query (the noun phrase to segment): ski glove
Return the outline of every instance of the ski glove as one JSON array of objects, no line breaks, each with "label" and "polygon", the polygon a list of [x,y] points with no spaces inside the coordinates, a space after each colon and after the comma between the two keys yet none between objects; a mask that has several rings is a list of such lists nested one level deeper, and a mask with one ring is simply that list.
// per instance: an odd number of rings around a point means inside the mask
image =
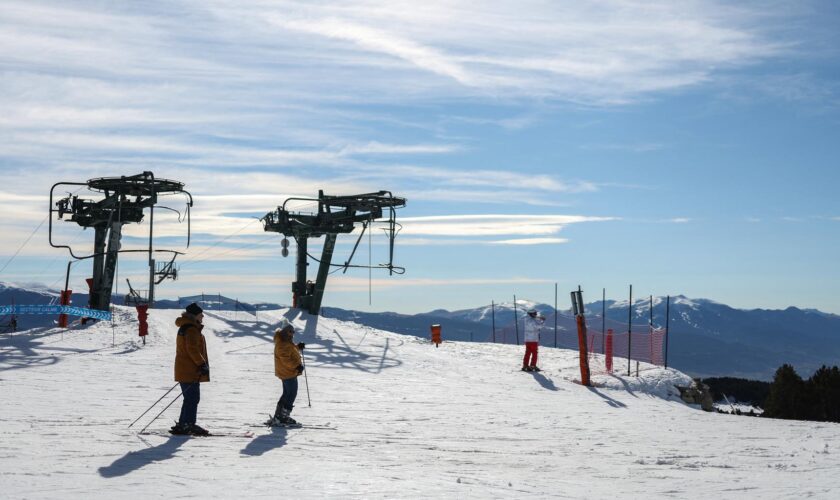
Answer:
[{"label": "ski glove", "polygon": [[296,368],[298,374],[302,374],[304,370],[304,367],[302,365],[298,365]]},{"label": "ski glove", "polygon": [[300,351],[301,350],[305,349],[305,343],[301,342],[300,341],[297,345],[297,347]]},{"label": "ski glove", "polygon": [[209,375],[210,371],[209,366],[207,363],[204,363],[198,367],[201,376]]}]

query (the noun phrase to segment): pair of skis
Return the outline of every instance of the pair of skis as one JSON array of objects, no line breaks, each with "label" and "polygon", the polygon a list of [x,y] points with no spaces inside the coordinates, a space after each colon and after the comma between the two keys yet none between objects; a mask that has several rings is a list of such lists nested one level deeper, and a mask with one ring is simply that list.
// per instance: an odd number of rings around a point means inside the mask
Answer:
[{"label": "pair of skis", "polygon": [[[211,432],[207,436],[185,434],[187,435],[178,435],[160,431],[144,431],[138,435],[149,435],[170,436],[190,438],[215,437],[244,438],[252,438],[256,437],[256,433],[250,430],[242,432]],[[336,430],[337,428],[328,424],[324,425],[294,424],[290,425],[268,426],[264,424],[248,424],[249,427],[275,429],[306,429],[329,430]]]}]

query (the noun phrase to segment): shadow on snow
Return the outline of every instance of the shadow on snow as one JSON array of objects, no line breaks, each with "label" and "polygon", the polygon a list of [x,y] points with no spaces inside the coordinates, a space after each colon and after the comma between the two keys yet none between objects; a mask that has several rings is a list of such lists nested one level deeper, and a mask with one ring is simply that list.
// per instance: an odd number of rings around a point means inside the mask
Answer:
[{"label": "shadow on snow", "polygon": [[178,448],[187,440],[182,436],[172,436],[166,441],[159,445],[141,450],[128,452],[123,456],[114,461],[111,465],[98,468],[98,473],[105,478],[110,478],[123,476],[140,469],[145,466],[155,462],[160,462],[173,458]]},{"label": "shadow on snow", "polygon": [[[368,349],[375,352],[364,352],[362,348],[367,335],[355,347],[350,345],[336,329],[332,332],[339,341],[318,336],[318,324],[320,317],[306,314],[291,308],[281,315],[291,322],[304,322],[304,329],[296,331],[295,342],[305,342],[307,346],[302,353],[307,367],[326,368],[332,369],[349,368],[371,373],[381,373],[384,369],[398,367],[403,363],[390,355],[392,351],[391,339],[386,338],[381,345],[367,344]],[[274,330],[276,326],[273,322],[260,321],[239,322],[223,316],[210,313],[213,318],[226,324],[225,329],[216,332],[216,336],[224,338],[252,337],[261,341],[244,347],[227,351],[226,354],[253,354],[249,350],[273,345]]]},{"label": "shadow on snow", "polygon": [[284,428],[272,427],[270,433],[258,436],[246,445],[240,452],[242,455],[255,456],[260,456],[269,451],[276,448],[280,448],[287,443],[287,429]]}]

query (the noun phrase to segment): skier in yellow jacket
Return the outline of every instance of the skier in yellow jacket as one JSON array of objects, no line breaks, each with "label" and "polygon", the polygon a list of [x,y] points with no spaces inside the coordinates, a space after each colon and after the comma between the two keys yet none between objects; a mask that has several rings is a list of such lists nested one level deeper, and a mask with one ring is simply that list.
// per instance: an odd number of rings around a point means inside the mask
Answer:
[{"label": "skier in yellow jacket", "polygon": [[284,317],[275,332],[274,339],[275,344],[274,353],[275,375],[282,380],[282,394],[277,404],[274,416],[265,423],[270,426],[289,426],[300,425],[290,415],[297,395],[298,387],[297,377],[301,375],[304,369],[300,352],[306,345],[301,342],[296,345],[292,342],[294,333],[294,327]]}]

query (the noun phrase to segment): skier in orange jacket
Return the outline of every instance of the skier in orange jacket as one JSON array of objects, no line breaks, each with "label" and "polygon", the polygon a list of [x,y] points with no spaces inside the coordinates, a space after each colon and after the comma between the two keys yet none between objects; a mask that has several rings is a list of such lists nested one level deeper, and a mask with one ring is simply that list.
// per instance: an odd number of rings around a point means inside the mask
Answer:
[{"label": "skier in orange jacket", "polygon": [[297,421],[290,417],[298,391],[298,384],[297,377],[301,375],[304,369],[300,352],[306,345],[301,342],[297,344],[293,344],[294,328],[284,317],[280,322],[274,336],[275,347],[274,351],[275,375],[282,380],[282,394],[278,402],[273,417],[265,423],[270,426],[290,426],[299,425]]},{"label": "skier in orange jacket", "polygon": [[176,341],[175,380],[180,383],[183,399],[179,421],[170,429],[170,433],[180,435],[188,434],[192,435],[207,436],[209,432],[196,424],[197,410],[200,399],[200,382],[209,382],[209,365],[205,338],[202,333],[203,327],[203,309],[195,303],[191,303],[174,324],[179,327]]}]

